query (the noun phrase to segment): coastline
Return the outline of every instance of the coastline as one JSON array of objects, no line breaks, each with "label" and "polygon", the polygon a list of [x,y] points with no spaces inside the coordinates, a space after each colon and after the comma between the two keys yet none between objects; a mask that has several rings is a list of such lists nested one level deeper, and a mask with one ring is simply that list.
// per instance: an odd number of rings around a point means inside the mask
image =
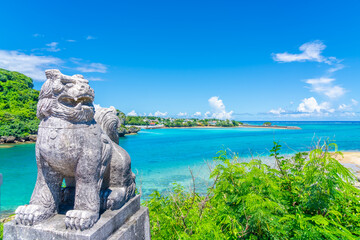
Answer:
[{"label": "coastline", "polygon": [[251,125],[245,125],[229,127],[215,126],[200,126],[182,127],[167,127],[163,126],[159,127],[147,127],[134,125],[134,126],[139,127],[143,129],[181,129],[200,128],[204,128],[202,129],[210,128],[214,129],[217,128],[230,128],[228,129],[235,128],[257,128],[274,129],[278,129],[297,130],[301,130],[301,128],[296,126],[269,126]]},{"label": "coastline", "polygon": [[342,151],[343,155],[343,157],[339,155],[335,157],[341,164],[348,168],[349,168],[354,172],[358,179],[360,179],[360,151]]}]

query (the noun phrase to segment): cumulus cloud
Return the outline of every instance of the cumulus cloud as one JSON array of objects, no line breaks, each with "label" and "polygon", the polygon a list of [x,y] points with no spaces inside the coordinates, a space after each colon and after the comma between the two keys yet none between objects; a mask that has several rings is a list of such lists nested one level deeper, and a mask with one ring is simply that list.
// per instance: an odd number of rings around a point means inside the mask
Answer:
[{"label": "cumulus cloud", "polygon": [[169,113],[165,112],[156,111],[154,115],[156,117],[164,117],[168,115],[168,114]]},{"label": "cumulus cloud", "polygon": [[16,51],[0,50],[0,67],[9,70],[13,71],[17,71],[26,75],[30,77],[35,80],[42,81],[47,80],[44,73],[45,69],[57,67],[57,69],[62,62],[63,61],[58,58],[53,57],[49,56],[43,56],[29,55]]},{"label": "cumulus cloud", "polygon": [[281,113],[285,113],[285,110],[280,107],[281,108],[276,109],[272,109],[268,112],[276,115],[280,115]]},{"label": "cumulus cloud", "polygon": [[209,111],[205,112],[204,116],[205,118],[209,118],[211,114],[211,113],[212,112]]},{"label": "cumulus cloud", "polygon": [[133,110],[126,115],[128,116],[138,116],[138,114],[134,111],[136,110]]},{"label": "cumulus cloud", "polygon": [[286,53],[288,52],[283,53],[279,53],[273,54],[273,58],[275,61],[282,62],[303,62],[308,61],[323,62],[329,64],[337,63],[338,61],[336,58],[332,57],[328,57],[328,58],[321,55],[322,51],[327,47],[321,41],[317,40],[316,41],[308,42],[300,46],[299,49],[302,52],[297,54]]},{"label": "cumulus cloud", "polygon": [[330,113],[335,111],[335,110],[330,108],[330,104],[328,102],[324,102],[320,104],[318,104],[317,100],[313,97],[309,97],[311,98],[306,98],[302,100],[297,109],[298,112],[305,113],[313,113],[330,112]]},{"label": "cumulus cloud", "polygon": [[210,106],[212,110],[212,117],[218,119],[228,119],[232,118],[233,111],[227,112],[223,103],[223,101],[216,96],[214,96],[209,99],[208,100]]},{"label": "cumulus cloud", "polygon": [[351,99],[352,103],[354,106],[358,105],[358,101],[354,99]]},{"label": "cumulus cloud", "polygon": [[320,77],[322,78],[310,79],[306,80],[305,82],[309,84],[311,86],[310,88],[312,92],[316,92],[320,94],[323,94],[330,98],[336,98],[340,97],[346,93],[345,89],[340,86],[333,83],[335,80],[334,78]]},{"label": "cumulus cloud", "polygon": [[177,116],[182,117],[189,115],[185,112],[179,112],[177,115]]}]

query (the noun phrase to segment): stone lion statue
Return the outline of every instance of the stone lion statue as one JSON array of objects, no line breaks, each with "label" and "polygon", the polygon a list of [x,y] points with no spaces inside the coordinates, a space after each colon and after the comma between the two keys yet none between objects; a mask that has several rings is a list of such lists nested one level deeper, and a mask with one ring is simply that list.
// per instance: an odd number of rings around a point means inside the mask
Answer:
[{"label": "stone lion statue", "polygon": [[29,205],[17,207],[15,220],[17,224],[32,225],[47,219],[58,212],[59,206],[64,197],[64,191],[60,190],[64,179],[65,179],[67,189],[73,188],[75,192],[73,195],[74,209],[66,212],[65,224],[67,228],[84,230],[92,227],[99,218],[100,209],[118,209],[131,198],[135,195],[135,176],[131,170],[131,162],[130,157],[126,151],[118,145],[119,141],[117,130],[119,122],[115,108],[94,108],[93,104],[94,96],[94,91],[89,85],[88,81],[81,75],[65,76],[58,70],[46,70],[47,80],[41,88],[37,110],[37,115],[41,122],[39,126],[36,148],[36,157],[38,172],[36,184]]}]

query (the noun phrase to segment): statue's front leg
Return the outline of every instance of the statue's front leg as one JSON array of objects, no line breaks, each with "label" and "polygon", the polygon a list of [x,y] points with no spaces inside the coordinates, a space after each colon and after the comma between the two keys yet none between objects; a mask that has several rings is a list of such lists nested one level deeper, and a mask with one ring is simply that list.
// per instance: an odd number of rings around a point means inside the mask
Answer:
[{"label": "statue's front leg", "polygon": [[74,210],[71,210],[66,213],[66,217],[65,222],[67,228],[84,230],[92,227],[96,223],[99,218],[100,202],[100,188],[98,182],[100,178],[100,174],[101,162],[100,158],[96,161],[90,157],[88,158],[80,159],[77,167],[76,178],[76,189]]},{"label": "statue's front leg", "polygon": [[60,192],[62,177],[59,173],[54,171],[48,164],[40,155],[37,150],[36,154],[37,160],[38,174],[36,184],[29,205],[19,206],[16,211],[16,215],[15,220],[17,224],[30,225],[36,224],[41,221],[45,220],[54,215],[57,210],[60,198]]}]

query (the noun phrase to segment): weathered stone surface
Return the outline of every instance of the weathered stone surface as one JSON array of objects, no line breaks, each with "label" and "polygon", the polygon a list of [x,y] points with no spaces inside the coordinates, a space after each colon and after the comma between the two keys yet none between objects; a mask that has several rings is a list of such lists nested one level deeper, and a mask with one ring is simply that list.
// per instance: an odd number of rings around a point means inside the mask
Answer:
[{"label": "weathered stone surface", "polygon": [[128,239],[135,240],[150,240],[151,238],[150,232],[149,213],[147,208],[145,207],[141,207],[140,210],[129,219],[127,220],[123,226],[108,238],[108,240],[130,240]]},{"label": "weathered stone surface", "polygon": [[98,240],[107,239],[116,240],[143,239],[150,239],[150,232],[148,214],[148,210],[144,207],[140,207],[140,196],[138,195],[128,201],[121,209],[112,211],[108,210],[103,213],[97,223],[92,228],[82,231],[73,229],[73,230],[66,229],[64,221],[66,217],[65,215],[58,214],[39,224],[32,226],[17,225],[15,220],[7,223],[4,226],[4,240],[44,240],[42,239],[51,240]]},{"label": "weathered stone surface", "polygon": [[[58,212],[62,196],[74,198],[74,209],[67,211],[64,221],[65,225],[68,229],[76,229],[85,230],[90,228],[98,221],[101,205],[106,209],[117,210],[135,195],[135,176],[131,170],[131,160],[127,152],[118,145],[118,137],[117,130],[119,122],[115,108],[99,108],[95,110],[93,105],[94,91],[89,85],[87,80],[81,75],[68,76],[61,74],[59,70],[46,70],[47,80],[42,87],[37,108],[37,117],[41,120],[38,132],[36,146],[36,156],[38,171],[37,181],[29,205],[20,206],[16,211],[16,224],[28,226],[40,223],[52,217]],[[67,186],[76,190],[74,195],[61,195],[61,185],[64,178]]]}]

